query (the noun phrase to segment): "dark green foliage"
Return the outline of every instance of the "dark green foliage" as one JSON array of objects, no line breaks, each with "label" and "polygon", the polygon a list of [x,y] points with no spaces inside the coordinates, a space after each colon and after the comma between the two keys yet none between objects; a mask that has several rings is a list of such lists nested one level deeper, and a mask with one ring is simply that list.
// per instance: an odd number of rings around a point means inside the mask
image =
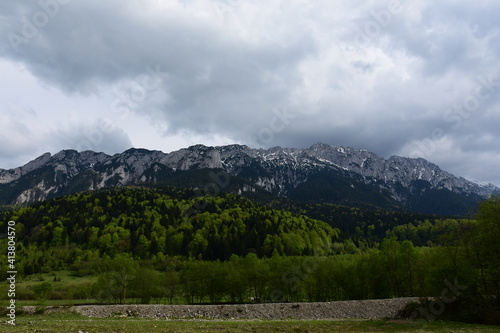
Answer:
[{"label": "dark green foliage", "polygon": [[[75,263],[75,258],[98,250],[98,256],[115,256],[120,253],[127,254],[139,259],[177,255],[212,260],[226,260],[233,254],[240,255],[255,253],[260,257],[270,256],[275,252],[280,255],[321,255],[330,253],[332,243],[338,236],[338,230],[332,228],[323,222],[288,212],[268,208],[244,198],[228,194],[221,197],[191,197],[189,191],[171,188],[161,189],[141,189],[123,188],[121,189],[75,194],[12,211],[0,212],[3,221],[13,220],[17,222],[17,237],[20,250],[26,252],[22,257],[26,274],[32,274],[45,269],[63,269],[65,264]],[[49,266],[47,257],[54,249],[62,247],[64,251],[54,253]]]},{"label": "dark green foliage", "polygon": [[[296,213],[272,208],[235,195],[197,197],[195,191],[170,187],[161,189],[126,188],[76,194],[13,210],[0,210],[0,228],[6,229],[7,220],[16,220],[16,267],[20,277],[68,269],[76,276],[95,275],[92,283],[78,284],[78,288],[59,288],[63,283],[56,277],[29,290],[20,286],[19,297],[45,299],[81,299],[94,298],[105,303],[127,303],[132,299],[139,303],[163,302],[170,303],[279,302],[326,301],[414,296],[435,298],[406,309],[406,315],[423,317],[498,323],[500,291],[500,246],[500,198],[491,198],[480,205],[476,220],[437,219],[430,216],[347,207],[328,204],[298,204],[285,200],[272,203],[273,207],[292,208]],[[339,239],[339,230],[331,226],[343,228],[347,236]],[[7,248],[8,239],[0,239],[0,247]],[[298,213],[323,218],[329,224]],[[7,263],[6,255],[0,255],[0,261]],[[1,278],[6,278],[4,269]]]},{"label": "dark green foliage", "polygon": [[438,297],[434,299],[423,300],[418,310],[413,317],[422,317],[426,319],[433,319],[454,320],[492,324],[500,325],[500,249],[499,245],[500,235],[500,198],[493,197],[481,203],[475,221],[449,221],[450,228],[441,236],[441,241],[445,246],[435,251],[435,260],[441,263],[430,270],[433,278],[429,281],[432,293]]},{"label": "dark green foliage", "polygon": [[41,283],[36,285],[32,288],[34,292],[36,298],[40,305],[44,304],[47,300],[49,295],[52,291],[53,287],[52,286],[49,282],[43,282]]},{"label": "dark green foliage", "polygon": [[[270,205],[273,207],[290,211],[308,216],[314,219],[324,221],[334,228],[338,228],[341,232],[340,239],[364,240],[372,244],[381,242],[388,232],[399,226],[412,224],[416,225],[421,224],[424,220],[435,222],[442,218],[434,215],[425,215],[412,212],[384,210],[380,209],[352,207],[327,203],[308,203],[306,204],[284,199],[273,201]],[[425,246],[429,240],[436,240],[429,237],[425,237],[420,240],[420,243],[414,245]]]},{"label": "dark green foliage", "polygon": [[500,307],[500,197],[494,197],[481,203],[477,217],[477,237],[470,239],[469,244],[473,259],[477,267],[481,269],[481,280],[486,294],[491,295],[495,298],[498,306]]}]

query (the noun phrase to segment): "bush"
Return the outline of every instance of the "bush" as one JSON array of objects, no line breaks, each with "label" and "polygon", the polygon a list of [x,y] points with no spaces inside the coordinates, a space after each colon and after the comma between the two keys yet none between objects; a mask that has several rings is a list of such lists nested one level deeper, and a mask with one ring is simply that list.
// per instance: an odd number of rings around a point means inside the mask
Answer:
[{"label": "bush", "polygon": [[403,310],[399,311],[397,316],[401,318],[408,319],[438,320],[453,321],[471,323],[494,325],[500,325],[500,307],[496,304],[494,299],[488,299],[483,297],[473,296],[469,294],[462,294],[455,301],[445,305],[442,310],[433,306],[434,299],[421,298],[419,302],[411,302],[407,304]]},{"label": "bush", "polygon": [[500,309],[494,299],[490,299],[475,295],[474,296],[465,294],[459,297],[456,302],[453,303],[448,306],[443,314],[442,318],[445,320],[460,321],[470,323],[474,323],[496,325],[500,325]]},{"label": "bush", "polygon": [[31,287],[31,288],[34,292],[35,296],[37,300],[40,304],[44,304],[47,299],[52,292],[53,288],[51,284],[48,282],[43,282],[41,283],[36,285]]},{"label": "bush", "polygon": [[419,312],[418,310],[422,307],[422,304],[418,302],[410,302],[403,308],[405,309],[400,310],[397,315],[398,318],[409,319],[416,319]]},{"label": "bush", "polygon": [[92,298],[92,284],[90,283],[85,283],[81,284],[69,285],[68,288],[67,294],[67,298],[72,299],[87,299]]},{"label": "bush", "polygon": [[25,286],[20,285],[16,286],[16,299],[19,300],[34,300],[36,297],[34,291],[30,288],[29,288]]}]

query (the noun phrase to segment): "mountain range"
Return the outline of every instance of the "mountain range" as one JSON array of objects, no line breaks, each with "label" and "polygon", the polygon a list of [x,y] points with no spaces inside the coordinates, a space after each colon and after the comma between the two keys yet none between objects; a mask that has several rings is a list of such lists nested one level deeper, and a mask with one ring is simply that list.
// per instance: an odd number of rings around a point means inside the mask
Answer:
[{"label": "mountain range", "polygon": [[23,166],[7,170],[0,169],[0,205],[19,205],[32,203],[78,192],[121,186],[158,186],[173,185],[194,188],[201,195],[216,195],[222,192],[231,192],[264,200],[283,198],[304,202],[330,203],[397,210],[407,210],[429,214],[462,216],[473,210],[477,202],[488,196],[500,194],[500,188],[491,184],[483,185],[455,176],[424,159],[394,156],[384,159],[366,150],[318,143],[304,149],[275,147],[267,149],[254,149],[244,145],[230,145],[214,147],[196,145],[170,153],[141,149],[130,149],[122,153],[113,155],[90,151],[64,150],[54,155],[46,153]]}]

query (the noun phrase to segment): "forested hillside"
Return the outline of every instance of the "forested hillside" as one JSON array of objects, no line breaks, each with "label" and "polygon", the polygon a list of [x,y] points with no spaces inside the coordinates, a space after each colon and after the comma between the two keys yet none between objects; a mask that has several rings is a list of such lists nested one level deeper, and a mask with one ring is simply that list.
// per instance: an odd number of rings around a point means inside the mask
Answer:
[{"label": "forested hillside", "polygon": [[[269,202],[270,206],[275,208],[282,209],[311,217],[325,222],[337,229],[341,230],[340,239],[344,240],[348,239],[365,240],[373,243],[382,241],[393,228],[404,225],[412,225],[416,226],[426,223],[428,227],[432,227],[439,221],[448,219],[443,216],[416,213],[409,211],[398,211],[369,208],[354,207],[327,203],[307,203],[294,201],[287,199],[280,199]],[[425,245],[428,240],[437,241],[437,235],[433,234],[429,234],[417,245]]]},{"label": "forested hillside", "polygon": [[55,247],[65,247],[70,251],[98,251],[100,255],[129,254],[135,258],[146,259],[155,256],[181,256],[212,260],[226,260],[233,254],[240,255],[255,253],[259,256],[284,255],[321,255],[328,254],[334,241],[338,238],[339,231],[320,221],[281,210],[272,209],[241,197],[230,194],[220,197],[186,198],[189,194],[184,190],[120,189],[76,194],[48,201],[12,212],[6,210],[2,214],[2,221],[15,220],[20,245],[26,248],[35,247],[42,252]]},{"label": "forested hillside", "polygon": [[[16,241],[16,268],[22,282],[17,293],[21,299],[42,299],[88,300],[110,303],[142,302],[201,303],[264,301],[323,301],[410,296],[441,296],[455,284],[454,305],[446,307],[459,312],[459,317],[478,322],[485,308],[495,316],[499,295],[498,249],[500,201],[495,197],[481,204],[476,220],[447,219],[430,216],[354,208],[325,204],[298,204],[291,201],[281,201],[265,205],[234,195],[196,197],[191,190],[170,187],[160,189],[126,188],[79,193],[25,207],[0,211],[0,229],[7,230],[7,221],[15,221]],[[62,283],[58,276],[73,276],[71,284]],[[54,281],[48,282],[40,274],[52,274]],[[7,248],[8,239],[0,239],[0,246]],[[270,207],[290,208],[295,213]],[[0,259],[7,263],[7,255],[1,254]],[[7,270],[3,270],[0,277],[5,279]],[[475,304],[473,308],[462,308],[467,304]],[[492,295],[487,300],[481,295]],[[73,282],[77,276],[82,282]]]}]

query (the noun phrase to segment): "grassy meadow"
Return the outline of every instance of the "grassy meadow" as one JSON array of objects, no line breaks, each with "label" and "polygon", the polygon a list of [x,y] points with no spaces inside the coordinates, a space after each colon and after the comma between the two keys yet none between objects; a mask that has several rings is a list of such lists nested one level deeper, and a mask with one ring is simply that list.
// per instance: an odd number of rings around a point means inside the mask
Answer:
[{"label": "grassy meadow", "polygon": [[356,332],[500,332],[500,327],[437,321],[432,322],[420,321],[388,320],[338,320],[300,321],[296,320],[278,321],[214,321],[156,320],[132,318],[89,318],[71,313],[60,313],[47,315],[22,315],[17,318],[15,326],[0,323],[0,332],[118,332],[131,332],[135,333],[150,332],[197,332],[201,333],[206,332],[267,332]]}]

